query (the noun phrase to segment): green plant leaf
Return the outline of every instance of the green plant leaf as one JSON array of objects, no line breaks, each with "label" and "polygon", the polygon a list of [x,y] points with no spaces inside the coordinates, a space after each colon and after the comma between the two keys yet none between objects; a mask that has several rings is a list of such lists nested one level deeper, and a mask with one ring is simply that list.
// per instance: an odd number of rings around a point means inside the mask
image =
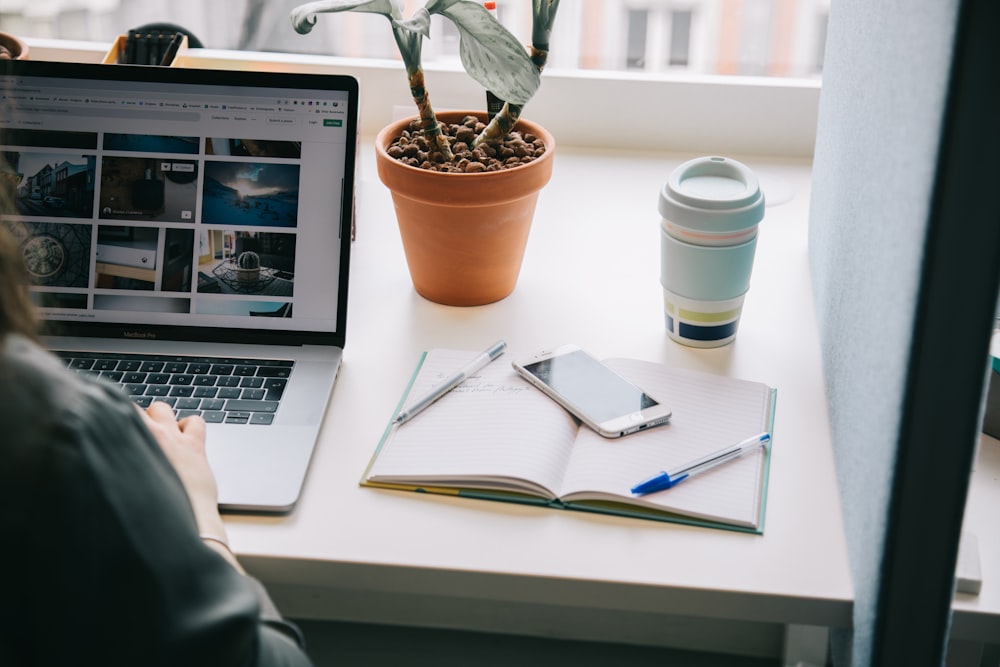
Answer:
[{"label": "green plant leaf", "polygon": [[468,0],[431,0],[425,7],[430,14],[442,14],[451,20],[460,32],[460,58],[467,73],[479,83],[502,99],[521,105],[526,104],[540,86],[540,74],[530,59],[524,46],[518,42],[517,38],[492,17],[481,3]]},{"label": "green plant leaf", "polygon": [[[392,27],[394,37],[408,75],[412,77],[414,73],[421,69],[422,51],[422,43],[425,33],[420,31],[419,23],[414,23],[415,19],[409,21],[399,22],[394,21]],[[429,29],[429,15],[427,15],[428,25]]]},{"label": "green plant leaf", "polygon": [[317,14],[351,11],[374,13],[383,15],[393,20],[402,19],[402,9],[401,0],[317,0],[296,7],[292,10],[290,16],[294,29],[301,34],[305,34],[311,31],[317,20]]},{"label": "green plant leaf", "polygon": [[424,7],[417,9],[412,18],[407,20],[393,20],[394,25],[404,30],[415,33],[429,38],[430,34],[430,26],[431,20],[430,15]]}]

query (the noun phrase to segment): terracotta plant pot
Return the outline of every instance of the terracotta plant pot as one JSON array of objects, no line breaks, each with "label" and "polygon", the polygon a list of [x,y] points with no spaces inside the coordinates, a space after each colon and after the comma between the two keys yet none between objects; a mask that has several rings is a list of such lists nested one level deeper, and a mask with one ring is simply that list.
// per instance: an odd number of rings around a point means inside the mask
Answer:
[{"label": "terracotta plant pot", "polygon": [[28,45],[22,40],[8,33],[0,32],[0,59],[20,59],[24,60],[28,59],[29,51]]},{"label": "terracotta plant pot", "polygon": [[[399,228],[412,281],[417,292],[429,300],[446,305],[469,306],[491,303],[507,297],[516,285],[539,192],[551,177],[555,144],[552,135],[539,125],[521,119],[514,130],[536,135],[545,143],[546,151],[540,158],[514,169],[470,174],[436,172],[409,166],[389,156],[386,150],[413,118],[387,125],[376,138],[376,158],[379,177],[392,193]],[[482,113],[471,111],[438,113],[439,122],[457,123],[466,115]]]}]

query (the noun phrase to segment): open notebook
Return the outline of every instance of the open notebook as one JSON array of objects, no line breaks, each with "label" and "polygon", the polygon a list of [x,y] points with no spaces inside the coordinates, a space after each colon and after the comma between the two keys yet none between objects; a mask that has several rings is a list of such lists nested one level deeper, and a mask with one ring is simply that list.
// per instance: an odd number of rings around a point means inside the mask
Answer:
[{"label": "open notebook", "polygon": [[[606,439],[582,425],[560,406],[527,383],[501,357],[402,426],[390,423],[362,480],[361,484],[527,503],[763,533],[770,448],[760,450],[698,476],[674,488],[640,497],[631,496],[632,486],[658,472],[698,458],[772,428],[776,391],[761,383],[711,375],[637,360],[621,359],[606,360],[607,365],[671,405],[674,414],[669,424],[616,439]],[[398,408],[403,409],[411,396],[417,397],[476,355],[462,351],[434,350],[425,354]]]},{"label": "open notebook", "polygon": [[179,415],[200,414],[208,421],[208,452],[224,510],[289,511],[299,496],[341,360],[345,337],[357,133],[358,83],[353,77],[152,67],[8,61],[0,65],[0,180],[16,207],[1,219],[20,245],[50,347],[64,357],[70,368],[120,385],[140,406],[156,400],[169,402]]}]

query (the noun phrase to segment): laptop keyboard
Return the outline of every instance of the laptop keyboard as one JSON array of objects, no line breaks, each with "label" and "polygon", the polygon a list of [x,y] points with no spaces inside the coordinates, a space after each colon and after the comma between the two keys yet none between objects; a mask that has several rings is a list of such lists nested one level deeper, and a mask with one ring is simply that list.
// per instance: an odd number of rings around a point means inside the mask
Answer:
[{"label": "laptop keyboard", "polygon": [[56,351],[71,370],[98,377],[119,384],[140,407],[147,407],[154,401],[165,402],[172,406],[179,419],[189,415],[199,415],[209,423],[268,425],[272,423],[294,365],[290,360],[209,358],[165,355],[132,355],[62,351]]}]

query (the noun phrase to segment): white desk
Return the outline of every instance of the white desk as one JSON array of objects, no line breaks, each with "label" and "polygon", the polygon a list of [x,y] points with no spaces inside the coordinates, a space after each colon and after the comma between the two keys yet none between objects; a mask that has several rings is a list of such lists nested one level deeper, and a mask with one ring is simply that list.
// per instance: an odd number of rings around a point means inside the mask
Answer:
[{"label": "white desk", "polygon": [[[228,517],[231,540],[246,567],[266,583],[285,614],[297,617],[427,625],[711,649],[730,644],[733,650],[767,656],[780,653],[783,624],[849,626],[852,593],[831,448],[807,256],[809,163],[744,159],[760,177],[771,205],[761,226],[754,276],[736,343],[718,350],[694,350],[669,341],[663,329],[656,194],[672,168],[692,155],[616,154],[558,148],[554,176],[540,199],[519,283],[511,297],[490,306],[463,309],[436,305],[417,295],[410,284],[389,195],[375,175],[370,138],[363,140],[357,239],[353,248],[351,297],[345,359],[300,505],[288,517]],[[358,487],[358,483],[422,351],[434,347],[480,349],[499,337],[507,340],[511,356],[574,340],[599,356],[629,356],[765,382],[778,389],[765,536],[480,501]]]},{"label": "white desk", "polygon": [[982,586],[979,594],[956,593],[953,605],[953,616],[951,634],[952,639],[964,641],[1000,643],[1000,521],[997,514],[1000,509],[1000,441],[984,434],[980,437],[980,449],[973,471],[967,501],[963,529],[974,535],[982,578]]}]

